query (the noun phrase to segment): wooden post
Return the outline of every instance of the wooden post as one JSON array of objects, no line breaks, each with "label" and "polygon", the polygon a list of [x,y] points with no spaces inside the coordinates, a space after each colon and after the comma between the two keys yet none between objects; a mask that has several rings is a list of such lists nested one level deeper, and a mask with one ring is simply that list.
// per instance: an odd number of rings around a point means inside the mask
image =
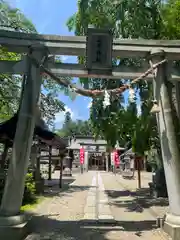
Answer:
[{"label": "wooden post", "polygon": [[83,164],[80,164],[81,175],[82,173],[83,175]]},{"label": "wooden post", "polygon": [[42,193],[43,190],[42,187],[41,171],[41,166],[40,162],[41,158],[41,143],[39,140],[39,143],[37,147],[38,148],[36,160],[35,176],[35,178],[36,190],[37,194]]},{"label": "wooden post", "polygon": [[115,163],[114,165],[114,174],[116,175],[117,170],[116,165]]},{"label": "wooden post", "polygon": [[137,166],[138,180],[138,187],[140,190],[141,186],[141,168],[140,159],[141,158],[137,157]]},{"label": "wooden post", "polygon": [[36,175],[35,179],[37,182],[40,181],[41,177],[40,160],[41,158],[41,144],[40,141],[37,147],[38,148],[36,162],[36,168],[35,173],[36,171],[35,177]]},{"label": "wooden post", "polygon": [[[11,216],[19,214],[24,192],[25,179],[28,167],[31,148],[32,143],[35,124],[35,112],[40,92],[41,80],[40,69],[33,65],[30,60],[28,56],[26,57],[27,71],[26,82],[21,105],[18,117],[18,120],[15,137],[13,145],[11,161],[10,162],[3,195],[1,204],[0,211],[1,216]],[[42,58],[42,51],[37,51],[33,53],[32,48],[30,53],[40,62]]]},{"label": "wooden post", "polygon": [[89,155],[88,151],[85,151],[84,155],[84,159],[85,171],[88,172],[88,168],[89,158],[88,153]]},{"label": "wooden post", "polygon": [[48,180],[51,180],[52,178],[52,146],[49,146],[49,160],[48,173]]},{"label": "wooden post", "polygon": [[69,176],[72,176],[72,158],[70,156],[69,160],[70,170]]},{"label": "wooden post", "polygon": [[[170,209],[168,214],[166,214],[166,218],[164,228],[165,226],[165,230],[172,234],[179,234],[180,237],[180,175],[180,155],[173,119],[172,108],[171,95],[171,84],[168,79],[169,75],[168,72],[169,68],[167,62],[158,67],[155,78],[155,81],[153,82],[154,94],[155,99],[156,99],[160,109],[160,113],[156,113],[158,126],[159,130],[161,147],[164,168],[166,180],[169,199],[169,205]],[[165,53],[161,50],[152,51],[152,60],[153,64],[165,58]],[[173,239],[175,240],[180,238],[178,237]]]},{"label": "wooden post", "polygon": [[59,188],[62,188],[62,180],[63,168],[63,164],[64,154],[61,153],[60,156],[60,171],[59,184]]}]

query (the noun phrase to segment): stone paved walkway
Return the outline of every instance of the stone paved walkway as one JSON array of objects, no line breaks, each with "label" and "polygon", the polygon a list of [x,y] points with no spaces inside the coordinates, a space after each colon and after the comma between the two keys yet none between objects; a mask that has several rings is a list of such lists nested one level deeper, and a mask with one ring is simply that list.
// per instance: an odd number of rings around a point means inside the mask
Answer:
[{"label": "stone paved walkway", "polygon": [[[32,232],[25,240],[38,240],[42,239],[51,240],[102,240],[123,240],[127,239],[136,240],[147,240],[151,239],[156,240],[166,239],[155,226],[155,218],[145,209],[138,210],[136,203],[133,203],[134,197],[124,193],[126,193],[125,189],[119,183],[114,175],[110,173],[106,173],[102,172],[98,173],[92,171],[78,176],[71,186],[65,192],[61,192],[44,201],[34,212],[34,216],[30,224]],[[91,218],[85,217],[89,210],[91,204]],[[116,223],[112,222],[112,218],[116,220]],[[102,218],[102,222],[98,221]],[[106,218],[106,223],[103,222]]]},{"label": "stone paved walkway", "polygon": [[125,188],[131,192],[137,194],[138,201],[145,207],[143,208],[148,208],[148,209],[155,218],[159,217],[162,218],[169,209],[169,206],[168,199],[161,198],[157,199],[151,199],[149,196],[149,187],[148,183],[151,182],[152,182],[152,173],[142,171],[141,174],[141,184],[142,190],[138,191],[137,190],[138,185],[137,176],[137,171],[135,174],[135,178],[130,180],[122,178],[121,176],[117,174],[115,177],[116,177],[117,181],[119,181],[124,187]]},{"label": "stone paved walkway", "polygon": [[98,221],[98,223],[111,223],[111,224],[115,223],[115,220],[113,216],[110,208],[107,194],[106,194],[104,186],[101,175],[98,171],[96,174],[95,172],[92,180],[92,184],[90,189],[88,193],[86,204],[84,211],[84,220],[87,222],[94,220]]},{"label": "stone paved walkway", "polygon": [[[120,175],[116,176],[111,173],[101,173],[102,177],[106,191],[108,195],[109,200],[111,207],[112,213],[114,217],[117,221],[118,225],[122,227],[122,232],[120,235],[123,240],[127,238],[134,240],[139,239],[147,240],[151,239],[155,240],[162,239],[169,239],[169,237],[156,228],[156,219],[147,208],[144,208],[137,200],[137,196],[135,192],[135,188],[133,188],[134,192],[129,190],[130,188],[132,191],[132,186],[130,183],[131,180],[127,180],[123,179]],[[117,239],[114,232],[114,237],[112,233],[111,235],[113,240]]]}]

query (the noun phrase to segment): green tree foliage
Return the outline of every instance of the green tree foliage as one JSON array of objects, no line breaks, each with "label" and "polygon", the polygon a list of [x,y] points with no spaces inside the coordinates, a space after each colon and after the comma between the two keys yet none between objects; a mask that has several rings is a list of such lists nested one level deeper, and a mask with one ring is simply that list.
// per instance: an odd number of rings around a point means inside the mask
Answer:
[{"label": "green tree foliage", "polygon": [[[109,28],[113,33],[114,37],[121,38],[135,38],[158,39],[160,36],[162,27],[161,8],[162,8],[161,1],[143,0],[131,0],[119,1],[101,0],[97,1],[93,0],[78,0],[78,11],[66,21],[70,31],[74,31],[76,35],[86,35],[88,26],[90,24],[97,28]],[[94,130],[96,134],[102,134],[111,146],[114,146],[117,140],[121,143],[126,141],[126,136],[131,136],[135,151],[140,152],[149,147],[149,140],[147,145],[138,143],[137,145],[138,139],[150,139],[151,118],[149,116],[149,111],[152,105],[150,101],[152,98],[152,90],[150,84],[141,84],[141,83],[133,87],[140,91],[140,97],[142,102],[141,107],[142,115],[137,118],[136,104],[130,104],[125,110],[123,106],[123,96],[111,97],[111,105],[104,110],[102,106],[103,98],[93,99],[93,102],[91,110],[91,119]],[[81,79],[81,83],[82,83],[87,85],[87,81],[92,88],[97,89],[102,89],[115,88],[120,86],[129,79],[116,81],[96,79]],[[113,60],[113,65],[123,64],[132,66],[133,64],[137,69],[145,60],[137,58],[139,59],[121,59],[120,64],[118,60],[119,59]],[[78,59],[82,63],[84,59],[80,58]]]},{"label": "green tree foliage", "polygon": [[163,24],[162,33],[161,37],[163,38],[172,39],[180,39],[180,1],[178,0],[169,0],[163,5],[161,13],[162,14]]},{"label": "green tree foliage", "polygon": [[[23,200],[23,204],[22,202],[23,205],[27,204],[31,204],[36,202],[36,191],[35,182],[33,178],[33,174],[32,173],[28,173],[26,174],[25,185]],[[5,181],[1,182],[3,181],[1,179],[0,190],[0,202],[1,202],[3,190],[4,189]]]},{"label": "green tree foliage", "polygon": [[22,14],[18,8],[12,8],[6,1],[2,0],[0,0],[0,28],[9,29],[26,32],[33,33],[37,33],[37,32],[34,26],[31,21],[24,16],[24,14]]},{"label": "green tree foliage", "polygon": [[[119,137],[117,129],[118,121],[117,115],[121,110],[122,109],[123,97],[115,96],[111,96],[111,105],[106,107],[104,110],[103,106],[103,102],[104,96],[92,100],[92,106],[90,110],[90,117],[94,132],[96,137],[101,136],[107,140],[109,146],[114,146],[116,143],[117,138],[119,141]],[[94,89],[103,89],[103,88],[107,89],[114,88],[118,87],[122,85],[121,81],[113,81],[112,79],[108,81],[100,79],[94,79],[96,80],[92,80],[92,85]]]},{"label": "green tree foliage", "polygon": [[[0,77],[0,120],[2,121],[11,117],[17,110],[19,106],[21,91],[22,77],[15,75],[12,76],[7,74],[1,74]],[[64,111],[64,103],[59,100],[59,92],[63,91],[66,95],[70,95],[69,90],[59,85],[51,79],[43,75],[43,82],[41,94],[41,108],[42,114],[48,125],[52,125],[55,118],[55,114],[61,111]],[[24,16],[19,10],[20,9],[10,7],[10,5],[4,1],[0,0],[0,28],[2,29],[16,31],[21,31],[31,33],[37,33],[35,28],[31,21]],[[0,51],[0,60],[20,60],[21,56],[15,53],[11,53],[6,50],[1,48]]]},{"label": "green tree foliage", "polygon": [[[88,26],[88,24],[93,24],[96,28],[104,27],[113,28],[113,20],[111,14],[113,12],[108,10],[110,6],[107,0],[106,2],[108,5],[105,13],[102,9],[102,1],[91,1],[91,4],[87,1],[78,1],[78,12],[71,17],[67,23],[69,30],[74,30],[76,35],[86,35]],[[111,101],[111,105],[104,110],[103,109],[103,97],[93,99],[91,111],[91,117],[90,117],[96,137],[99,135],[103,136],[108,142],[109,145],[115,145],[117,136],[117,129],[115,124],[113,124],[116,119],[115,113],[121,109],[121,103],[123,102],[123,98],[112,96]],[[89,85],[94,89],[107,89],[119,87],[123,84],[121,80],[117,81],[109,80],[110,81],[99,79],[90,79],[89,81],[86,79],[81,79],[81,83],[85,86]],[[84,58],[79,58],[79,62],[82,63],[84,62]],[[119,63],[114,59],[113,64],[114,66]]]},{"label": "green tree foliage", "polygon": [[[122,1],[98,0],[78,0],[78,11],[67,20],[67,25],[70,31],[74,31],[75,35],[86,35],[88,26],[90,24],[97,28],[107,28],[112,30],[115,38],[132,38],[155,39],[179,39],[180,33],[179,21],[180,11],[180,2],[176,0],[160,1],[162,0],[126,0]],[[141,103],[141,115],[137,116],[135,109],[135,105],[130,104],[126,109],[122,107],[123,99],[122,95],[119,99],[112,100],[111,105],[104,110],[102,107],[103,98],[93,99],[93,102],[91,110],[91,118],[93,129],[98,135],[101,132],[110,145],[114,145],[117,139],[121,142],[126,141],[126,136],[130,136],[133,144],[133,149],[140,154],[154,146],[160,154],[160,147],[157,127],[155,117],[149,114],[152,104],[153,97],[151,83],[141,82],[133,87],[139,92]],[[110,88],[108,87],[114,88],[127,81],[121,80],[113,82],[112,80],[90,79],[80,79],[81,83],[87,86],[87,82],[93,89]],[[120,58],[120,64],[123,64],[137,68],[144,63],[144,59],[139,58],[133,59],[124,59]],[[119,61],[113,60],[113,64],[117,65]],[[79,58],[80,63],[84,62],[84,58]]]},{"label": "green tree foliage", "polygon": [[65,128],[69,128],[70,125],[72,121],[71,116],[71,114],[68,110],[65,114],[65,120],[63,126]]},{"label": "green tree foliage", "polygon": [[33,178],[33,174],[31,173],[27,173],[26,176],[25,182],[25,186],[23,200],[23,205],[25,204],[34,203],[36,199],[36,191],[35,182]]},{"label": "green tree foliage", "polygon": [[57,130],[57,134],[63,137],[71,137],[79,135],[84,136],[93,136],[92,126],[91,125],[90,121],[85,121],[79,120],[73,121],[69,112],[66,112],[65,117],[65,119],[63,125],[61,129]]}]

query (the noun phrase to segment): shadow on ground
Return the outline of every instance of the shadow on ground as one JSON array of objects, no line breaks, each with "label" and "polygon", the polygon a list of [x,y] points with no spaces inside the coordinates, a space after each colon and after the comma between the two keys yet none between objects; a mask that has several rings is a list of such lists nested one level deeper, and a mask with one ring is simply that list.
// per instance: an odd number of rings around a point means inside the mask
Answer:
[{"label": "shadow on ground", "polygon": [[52,196],[53,195],[57,195],[59,191],[60,193],[61,191],[66,190],[71,186],[68,185],[72,183],[76,180],[72,177],[69,177],[68,179],[67,177],[64,179],[62,179],[62,186],[60,189],[59,184],[59,179],[54,179],[50,181],[48,181],[48,185],[45,185],[44,190],[44,194],[42,195],[48,196],[48,195]]},{"label": "shadow on ground", "polygon": [[89,189],[91,187],[89,186],[83,186],[75,185],[71,185],[71,183],[73,183],[75,179],[70,177],[71,178],[67,178],[66,176],[66,178],[62,180],[62,186],[63,187],[59,188],[59,180],[57,180],[57,183],[52,186],[46,186],[44,191],[43,196],[48,197],[58,196],[62,196],[69,195],[74,192],[85,191]]},{"label": "shadow on ground", "polygon": [[[164,198],[152,198],[149,193],[149,188],[144,188],[134,191],[127,190],[119,191],[105,190],[110,199],[112,199],[112,205],[114,205],[121,208],[126,208],[127,211],[143,212],[144,210],[145,209],[150,208],[153,206],[164,206],[164,207],[169,205],[168,199]],[[119,200],[120,197],[129,197],[129,200],[125,199]],[[118,200],[116,200],[114,199],[118,198]]]},{"label": "shadow on ground", "polygon": [[121,237],[124,231],[126,232],[134,232],[134,235],[141,236],[143,231],[150,231],[156,228],[154,221],[139,221],[133,222],[135,221],[127,222],[126,221],[118,222],[114,225],[104,224],[100,224],[96,222],[92,221],[91,223],[84,221],[59,221],[52,218],[58,216],[54,215],[46,215],[44,216],[33,216],[32,220],[29,223],[29,228],[30,232],[40,237],[36,239],[44,239],[59,240],[57,239],[66,240],[90,240],[94,239],[99,240],[105,240],[109,239],[108,236],[111,232],[115,232]]},{"label": "shadow on ground", "polygon": [[[35,235],[35,238],[30,238],[27,240],[39,240],[43,239],[50,240],[91,240],[95,239],[97,240],[120,239],[125,239],[128,235],[132,236],[137,235],[135,236],[141,237],[142,233],[147,231],[151,231],[156,229],[156,225],[155,221],[118,221],[114,224],[108,224],[98,223],[94,221],[89,222],[81,220],[81,221],[70,220],[68,221],[61,221],[61,216],[58,214],[51,214],[47,215],[38,216],[34,215],[29,223],[29,231]],[[119,207],[126,207],[128,211],[135,211],[131,205],[137,206],[137,197],[141,195],[138,191],[134,192],[126,191],[106,191],[109,197],[115,200],[115,204]],[[68,184],[73,180],[66,178],[61,191],[58,189],[48,196],[56,195],[60,196],[65,195],[73,196],[73,192],[89,190],[90,186],[86,186],[70,185]],[[125,204],[121,201],[115,199],[121,196],[129,196],[129,195],[133,196],[133,200]]]}]

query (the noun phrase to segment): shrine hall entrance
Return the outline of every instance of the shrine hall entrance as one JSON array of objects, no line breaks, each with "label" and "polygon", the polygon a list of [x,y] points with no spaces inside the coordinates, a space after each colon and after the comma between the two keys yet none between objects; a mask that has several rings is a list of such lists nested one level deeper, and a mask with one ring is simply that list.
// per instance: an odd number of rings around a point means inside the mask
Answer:
[{"label": "shrine hall entrance", "polygon": [[106,164],[104,154],[100,152],[98,153],[94,152],[96,153],[89,153],[88,164],[88,169],[91,170],[106,170]]}]

